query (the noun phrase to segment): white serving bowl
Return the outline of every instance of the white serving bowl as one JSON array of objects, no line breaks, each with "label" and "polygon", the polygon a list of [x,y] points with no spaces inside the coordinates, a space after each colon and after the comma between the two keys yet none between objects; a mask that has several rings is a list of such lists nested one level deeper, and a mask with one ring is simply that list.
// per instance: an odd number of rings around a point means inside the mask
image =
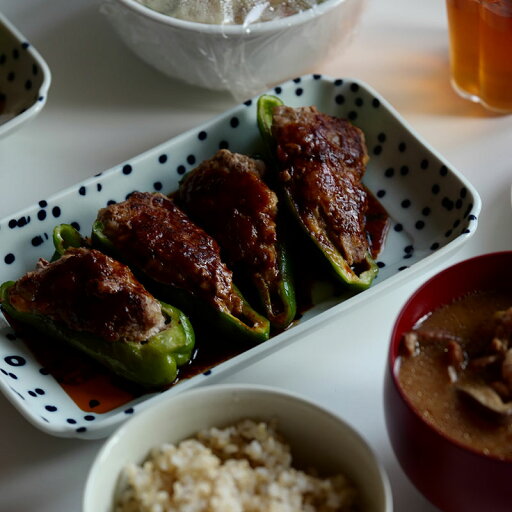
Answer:
[{"label": "white serving bowl", "polygon": [[322,473],[332,474],[342,472],[351,478],[362,494],[364,512],[392,512],[392,499],[388,479],[378,460],[361,436],[336,415],[296,395],[264,386],[244,385],[216,385],[194,389],[166,399],[136,415],[113,434],[102,448],[92,466],[85,488],[83,503],[83,512],[112,512],[115,493],[122,468],[129,462],[139,463],[145,459],[151,448],[166,442],[176,443],[195,434],[198,430],[215,426],[227,426],[245,418],[270,421],[277,420],[277,427],[290,445],[295,462],[315,467]]},{"label": "white serving bowl", "polygon": [[241,100],[252,96],[279,82],[315,70],[320,62],[349,41],[360,18],[365,0],[326,0],[313,8],[285,18],[247,25],[213,25],[182,20],[162,14],[140,4],[134,0],[105,0],[102,9],[121,38],[131,50],[145,62],[169,76],[193,85],[219,90],[228,90]]}]

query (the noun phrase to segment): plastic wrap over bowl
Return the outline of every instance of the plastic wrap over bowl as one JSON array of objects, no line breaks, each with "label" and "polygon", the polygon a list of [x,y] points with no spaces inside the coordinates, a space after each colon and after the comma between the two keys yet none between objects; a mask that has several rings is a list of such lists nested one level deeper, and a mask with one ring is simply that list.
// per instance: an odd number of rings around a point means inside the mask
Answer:
[{"label": "plastic wrap over bowl", "polygon": [[274,84],[314,70],[333,51],[348,43],[360,18],[365,0],[327,0],[309,9],[288,17],[249,25],[214,25],[181,20],[152,10],[133,0],[107,0],[102,6],[102,10],[126,45],[139,57],[147,63],[167,75],[193,85],[218,90],[229,90],[239,101],[252,96]]}]

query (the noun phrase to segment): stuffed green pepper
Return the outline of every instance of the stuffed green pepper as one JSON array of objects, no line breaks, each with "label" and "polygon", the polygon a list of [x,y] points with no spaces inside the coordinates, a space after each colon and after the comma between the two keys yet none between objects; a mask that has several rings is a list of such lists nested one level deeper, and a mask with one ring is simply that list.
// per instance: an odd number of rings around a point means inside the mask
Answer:
[{"label": "stuffed green pepper", "polygon": [[176,196],[178,203],[190,217],[217,241],[237,283],[248,283],[244,289],[257,298],[263,313],[270,321],[272,327],[278,331],[285,329],[295,319],[296,307],[294,287],[292,281],[289,259],[278,230],[278,201],[276,195],[263,180],[266,168],[263,161],[222,149],[211,158],[204,161],[183,178]]},{"label": "stuffed green pepper", "polygon": [[329,262],[337,277],[355,290],[363,290],[370,286],[377,273],[378,268],[372,256],[365,224],[365,218],[368,207],[367,191],[361,181],[365,172],[368,158],[363,132],[348,121],[321,113],[314,107],[294,108],[284,105],[278,97],[263,95],[258,102],[258,126],[275,163],[279,186],[293,215]]},{"label": "stuffed green pepper", "polygon": [[171,199],[160,193],[134,192],[126,201],[108,206],[100,210],[94,224],[91,237],[93,245],[109,252],[132,268],[155,295],[182,308],[191,319],[193,324],[211,332],[221,333],[229,338],[254,345],[269,338],[269,321],[253,309],[234,285],[231,271],[222,260],[219,247],[215,240],[193,222]]},{"label": "stuffed green pepper", "polygon": [[171,385],[178,375],[179,367],[191,361],[194,349],[194,332],[186,316],[178,309],[155,299],[136,279],[129,268],[97,250],[84,248],[68,248],[56,261],[50,262],[40,259],[34,271],[29,272],[16,281],[5,282],[0,288],[0,299],[3,310],[14,326],[25,325],[45,335],[49,340],[57,339],[70,345],[90,356],[119,376],[146,388],[159,388]]}]

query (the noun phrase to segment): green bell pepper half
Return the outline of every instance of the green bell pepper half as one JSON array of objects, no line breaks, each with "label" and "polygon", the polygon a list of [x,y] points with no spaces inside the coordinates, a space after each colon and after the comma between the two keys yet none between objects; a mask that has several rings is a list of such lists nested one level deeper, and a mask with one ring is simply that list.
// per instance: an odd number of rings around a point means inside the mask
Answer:
[{"label": "green bell pepper half", "polygon": [[[181,308],[191,318],[196,329],[201,328],[208,333],[210,328],[228,338],[252,345],[266,341],[270,335],[270,323],[268,319],[255,311],[235,286],[235,288],[242,301],[242,313],[240,317],[218,309],[209,303],[198,298],[188,291],[183,289],[157,282],[145,275],[142,279],[156,297],[164,299]],[[97,220],[93,223],[91,238],[93,246],[122,261],[123,259],[112,242],[104,233],[102,223]],[[134,269],[136,274],[144,272],[140,269]]]},{"label": "green bell pepper half", "polygon": [[193,328],[186,316],[178,309],[165,303],[161,302],[162,311],[168,323],[168,327],[144,342],[122,341],[108,342],[90,333],[76,331],[41,314],[17,311],[10,303],[8,291],[14,284],[13,280],[0,285],[0,302],[7,315],[17,322],[29,326],[43,334],[70,345],[94,359],[117,375],[148,389],[157,389],[172,384],[178,374],[178,368],[190,361],[193,354],[195,340]]},{"label": "green bell pepper half", "polygon": [[[359,291],[367,289],[372,283],[378,272],[378,267],[371,255],[369,251],[365,256],[364,263],[360,264],[361,270],[356,270],[349,265],[336,247],[331,243],[326,233],[324,238],[328,243],[322,242],[316,237],[312,235],[302,221],[290,191],[284,186],[283,191],[286,202],[293,217],[298,221],[302,228],[328,261],[336,277],[343,283],[355,291]],[[278,97],[271,95],[263,95],[258,98],[257,107],[257,122],[260,133],[269,153],[271,160],[275,162],[275,143],[272,133],[273,113],[276,106],[284,105],[284,102]]]}]

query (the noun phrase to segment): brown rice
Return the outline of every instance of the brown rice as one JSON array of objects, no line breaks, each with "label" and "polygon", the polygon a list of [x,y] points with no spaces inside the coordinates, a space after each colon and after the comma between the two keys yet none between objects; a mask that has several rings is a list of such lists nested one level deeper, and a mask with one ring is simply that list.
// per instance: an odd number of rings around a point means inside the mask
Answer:
[{"label": "brown rice", "polygon": [[196,437],[182,441],[178,445],[166,444],[152,450],[146,461],[141,466],[131,463],[125,469],[122,476],[122,490],[116,504],[115,512],[338,512],[356,511],[357,492],[351,482],[342,474],[322,479],[292,467],[290,448],[271,424],[250,420],[245,420],[226,428],[213,428],[199,432]]}]

